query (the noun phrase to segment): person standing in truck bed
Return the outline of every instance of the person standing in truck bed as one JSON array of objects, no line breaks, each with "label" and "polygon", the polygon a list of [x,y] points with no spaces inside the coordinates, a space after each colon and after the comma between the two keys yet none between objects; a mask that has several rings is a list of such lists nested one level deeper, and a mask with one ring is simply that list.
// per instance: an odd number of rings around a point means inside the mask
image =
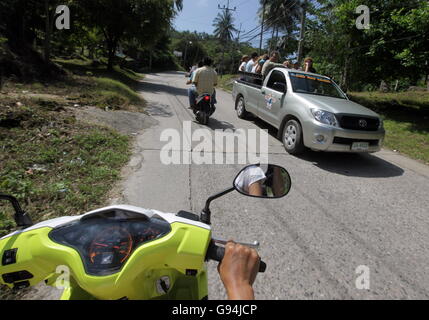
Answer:
[{"label": "person standing in truck bed", "polygon": [[262,74],[264,78],[268,75],[271,70],[276,67],[286,67],[282,64],[278,63],[279,59],[280,56],[278,51],[273,51],[271,54],[270,59],[265,62],[263,67],[262,70]]}]

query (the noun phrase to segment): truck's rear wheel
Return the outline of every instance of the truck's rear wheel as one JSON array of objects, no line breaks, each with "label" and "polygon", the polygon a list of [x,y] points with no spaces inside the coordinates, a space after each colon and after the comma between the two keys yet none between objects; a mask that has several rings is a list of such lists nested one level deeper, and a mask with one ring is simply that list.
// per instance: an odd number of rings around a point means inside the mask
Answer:
[{"label": "truck's rear wheel", "polygon": [[282,141],[285,147],[286,151],[290,154],[299,154],[305,151],[305,147],[303,143],[303,139],[302,128],[298,121],[294,120],[289,120],[285,125],[283,131],[282,137]]},{"label": "truck's rear wheel", "polygon": [[240,97],[237,101],[236,108],[237,116],[241,119],[245,119],[248,117],[248,113],[245,108],[244,98],[242,97]]}]

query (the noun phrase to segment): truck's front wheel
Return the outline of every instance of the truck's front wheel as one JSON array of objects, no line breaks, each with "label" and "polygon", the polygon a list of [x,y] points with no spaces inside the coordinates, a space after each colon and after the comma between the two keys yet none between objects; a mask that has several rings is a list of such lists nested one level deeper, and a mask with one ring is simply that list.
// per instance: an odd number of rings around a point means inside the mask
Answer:
[{"label": "truck's front wheel", "polygon": [[290,154],[298,154],[302,153],[305,149],[303,142],[303,138],[302,129],[301,125],[295,120],[289,120],[285,125],[283,131],[282,137],[282,141],[285,147],[286,151]]},{"label": "truck's front wheel", "polygon": [[237,116],[241,119],[246,119],[248,115],[248,113],[245,108],[244,98],[242,97],[240,97],[237,101],[236,108]]}]

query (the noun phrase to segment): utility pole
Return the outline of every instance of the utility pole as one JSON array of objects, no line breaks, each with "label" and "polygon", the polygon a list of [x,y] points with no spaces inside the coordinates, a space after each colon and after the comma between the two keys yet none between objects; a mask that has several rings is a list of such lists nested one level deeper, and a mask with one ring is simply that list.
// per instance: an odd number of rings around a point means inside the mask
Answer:
[{"label": "utility pole", "polygon": [[186,40],[185,52],[184,55],[183,60],[183,64],[186,70],[186,62],[188,47],[188,45],[192,45],[192,41],[190,41]]},{"label": "utility pole", "polygon": [[236,7],[233,8],[235,9],[233,9],[229,7],[230,1],[230,0],[227,1],[227,6],[224,5],[222,8],[218,3],[218,9],[220,10],[224,10],[228,12],[229,11],[236,11]]},{"label": "utility pole", "polygon": [[[219,10],[223,10],[227,12],[228,13],[230,11],[236,11],[236,7],[233,8],[233,9],[229,7],[230,3],[230,0],[228,0],[226,7],[225,4],[222,8],[218,3],[218,8]],[[220,76],[222,77],[224,69],[224,62],[225,48],[223,45],[222,54],[222,58],[220,71]]]},{"label": "utility pole", "polygon": [[266,1],[267,0],[264,0],[263,9],[263,15],[261,27],[260,43],[259,48],[259,54],[261,57],[262,53],[262,49],[263,35],[264,29],[265,17]]},{"label": "utility pole", "polygon": [[[240,27],[238,32],[237,32],[238,34],[236,42],[237,49],[239,50],[240,48],[240,36],[241,32],[245,32],[244,30],[242,31],[242,23],[240,23]],[[231,68],[231,72],[233,75],[234,71],[235,70],[233,70],[235,66],[236,65],[232,64]],[[233,45],[231,57],[233,60],[234,56],[234,47]]]},{"label": "utility pole", "polygon": [[241,32],[245,32],[245,30],[242,31],[241,28],[242,30],[242,23],[240,23],[240,27],[238,33],[237,42],[239,45],[240,41],[240,36]]},{"label": "utility pole", "polygon": [[298,63],[301,64],[303,51],[303,45],[305,33],[306,15],[307,5],[307,1],[309,0],[304,0],[303,6],[302,8],[303,10],[301,20],[301,24],[300,37],[298,51]]}]

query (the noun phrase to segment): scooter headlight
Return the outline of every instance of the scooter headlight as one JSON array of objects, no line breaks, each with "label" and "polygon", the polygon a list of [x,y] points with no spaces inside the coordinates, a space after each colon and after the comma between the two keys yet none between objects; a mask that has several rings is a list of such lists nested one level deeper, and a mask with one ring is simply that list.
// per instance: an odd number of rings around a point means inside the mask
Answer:
[{"label": "scooter headlight", "polygon": [[311,111],[315,119],[321,123],[336,127],[338,126],[338,122],[336,116],[332,113],[323,110],[317,109],[311,109]]}]

